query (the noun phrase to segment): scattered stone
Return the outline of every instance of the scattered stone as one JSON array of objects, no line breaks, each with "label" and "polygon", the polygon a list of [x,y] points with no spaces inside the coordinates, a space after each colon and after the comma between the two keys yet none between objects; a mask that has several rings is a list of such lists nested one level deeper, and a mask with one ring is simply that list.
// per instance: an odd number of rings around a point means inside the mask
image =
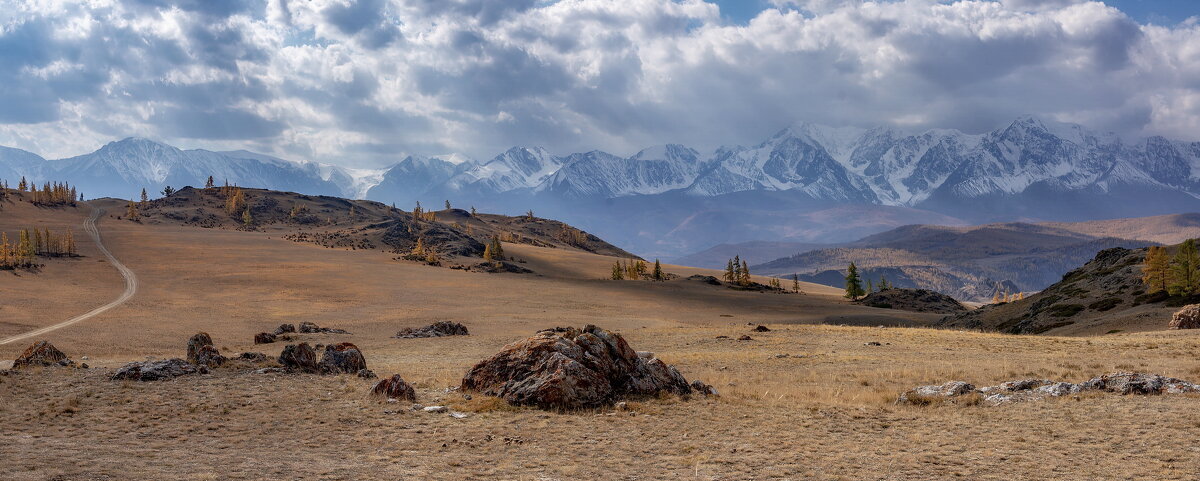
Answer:
[{"label": "scattered stone", "polygon": [[464,336],[469,335],[467,328],[463,325],[459,323],[447,321],[439,321],[430,325],[419,328],[406,328],[400,331],[396,334],[395,338],[409,339],[414,338],[426,338],[452,336]]},{"label": "scattered stone", "polygon": [[747,335],[742,335],[736,340],[741,341],[750,341],[754,339]]},{"label": "scattered stone", "polygon": [[468,415],[468,414],[460,412],[451,412],[450,415],[452,418],[459,419],[463,419],[469,416]]},{"label": "scattered stone", "polygon": [[368,369],[361,369],[356,373],[357,377],[368,379],[374,379],[378,376],[372,371]]},{"label": "scattered stone", "polygon": [[771,331],[771,329],[763,325],[759,325],[753,329],[753,332],[767,332]]},{"label": "scattered stone", "polygon": [[630,408],[628,408],[628,403],[623,401],[615,403],[614,408],[619,411],[626,411]]},{"label": "scattered stone", "polygon": [[700,380],[693,380],[690,385],[693,391],[699,394],[706,396],[719,396],[718,391],[712,386],[707,384]]},{"label": "scattered stone", "polygon": [[1195,329],[1200,328],[1200,304],[1193,304],[1184,307],[1178,311],[1174,313],[1170,322],[1168,328],[1173,330],[1186,329]]},{"label": "scattered stone", "polygon": [[315,350],[306,343],[301,343],[297,345],[289,345],[284,348],[279,357],[279,363],[285,368],[298,371],[312,373],[318,372],[318,367]]},{"label": "scattered stone", "polygon": [[197,356],[201,348],[205,346],[213,346],[213,342],[210,336],[204,332],[200,332],[190,338],[187,343],[187,353],[186,360],[194,364],[199,364],[197,361]]},{"label": "scattered stone", "polygon": [[872,342],[868,342],[864,343],[864,346],[881,346],[883,345],[879,342],[875,341],[870,341]]},{"label": "scattered stone", "polygon": [[296,329],[295,325],[291,324],[287,324],[285,323],[276,328],[273,334],[277,336],[288,333],[295,333]]},{"label": "scattered stone", "polygon": [[38,341],[29,347],[13,361],[13,370],[34,366],[73,366],[74,362],[69,359],[66,354],[56,348],[47,341]]},{"label": "scattered stone", "polygon": [[259,363],[266,362],[270,359],[266,354],[255,352],[243,352],[236,357],[236,359],[253,363]]},{"label": "scattered stone", "polygon": [[325,333],[344,334],[348,334],[349,332],[345,330],[318,326],[314,323],[310,322],[302,322],[299,326],[298,333]]},{"label": "scattered stone", "polygon": [[264,332],[254,335],[254,344],[267,344],[276,342],[277,338],[275,334]]},{"label": "scattered stone", "polygon": [[361,370],[367,369],[366,361],[358,347],[351,343],[345,342],[327,346],[325,350],[319,366],[320,370],[323,374],[339,374],[343,373],[350,374],[358,373]]},{"label": "scattered stone", "polygon": [[505,346],[501,352],[477,364],[465,375],[461,384],[462,389],[500,397],[513,404],[572,409],[597,406],[609,403],[620,397],[634,395],[653,395],[665,392],[681,394],[689,394],[692,388],[678,371],[655,357],[651,352],[635,352],[619,334],[590,325],[581,330],[569,327],[543,330],[532,337]]},{"label": "scattered stone", "polygon": [[718,339],[730,339],[730,337],[725,335],[719,335],[714,338]]},{"label": "scattered stone", "polygon": [[970,394],[982,395],[983,404],[995,406],[1009,403],[1041,400],[1046,398],[1072,395],[1087,391],[1107,392],[1125,395],[1148,395],[1194,393],[1200,392],[1200,385],[1177,379],[1153,374],[1118,372],[1103,375],[1078,384],[1040,379],[1015,380],[976,389],[973,385],[958,380],[941,385],[921,386],[901,394],[896,403],[927,404],[935,400],[948,401]]},{"label": "scattered stone", "polygon": [[111,380],[153,381],[170,379],[180,376],[199,373],[204,375],[209,371],[205,365],[197,366],[182,359],[174,358],[163,360],[136,362],[131,362],[120,368],[111,376]]},{"label": "scattered stone", "polygon": [[389,399],[389,403],[392,399],[398,400],[402,399],[411,402],[415,402],[416,398],[415,389],[403,379],[398,373],[392,376],[381,380],[372,388],[371,393],[377,395],[382,395]]},{"label": "scattered stone", "polygon": [[444,413],[448,411],[447,407],[438,405],[440,406],[428,406],[423,408],[423,411],[429,413]]},{"label": "scattered stone", "polygon": [[253,371],[253,373],[258,374],[277,374],[286,373],[287,371],[286,369],[278,367],[269,367],[267,368],[263,368]]}]

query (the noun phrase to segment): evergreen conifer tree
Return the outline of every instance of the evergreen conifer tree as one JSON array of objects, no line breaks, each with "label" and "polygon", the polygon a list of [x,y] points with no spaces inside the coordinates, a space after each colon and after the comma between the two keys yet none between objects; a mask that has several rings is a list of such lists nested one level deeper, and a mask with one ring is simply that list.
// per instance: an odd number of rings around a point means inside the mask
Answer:
[{"label": "evergreen conifer tree", "polygon": [[857,300],[865,294],[865,292],[862,286],[862,281],[859,275],[858,269],[852,261],[848,268],[848,272],[845,278],[846,283],[845,286],[845,297],[853,300]]}]

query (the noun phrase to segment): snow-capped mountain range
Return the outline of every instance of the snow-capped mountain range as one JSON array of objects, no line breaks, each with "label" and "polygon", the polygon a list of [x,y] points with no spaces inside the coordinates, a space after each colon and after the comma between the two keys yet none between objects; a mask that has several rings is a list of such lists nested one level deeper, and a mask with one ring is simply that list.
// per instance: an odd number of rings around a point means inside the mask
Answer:
[{"label": "snow-capped mountain range", "polygon": [[[247,151],[222,152],[184,150],[136,137],[107,144],[94,153],[51,161],[18,149],[0,148],[0,177],[12,184],[23,175],[35,181],[72,181],[88,196],[132,197],[143,188],[155,193],[164,186],[202,185],[208,176],[240,185],[392,202],[406,208],[418,199],[436,205],[446,198],[458,204],[521,212],[530,207],[585,226],[614,242],[644,253],[670,252],[704,246],[670,239],[686,231],[713,244],[740,240],[737,235],[758,235],[760,240],[834,241],[820,236],[828,230],[760,225],[739,229],[716,225],[693,232],[704,217],[729,220],[713,212],[735,208],[748,213],[741,218],[786,223],[787,214],[845,205],[896,207],[910,221],[915,211],[970,222],[1019,219],[1074,220],[1182,212],[1200,208],[1200,142],[1185,142],[1153,137],[1127,142],[1114,134],[1096,133],[1083,127],[1023,117],[1002,128],[974,136],[950,129],[911,133],[892,128],[834,128],[805,123],[794,124],[754,146],[726,146],[705,154],[681,145],[653,146],[627,158],[599,151],[556,156],[537,147],[515,147],[485,162],[457,156],[428,157],[408,156],[387,169],[352,169],[317,163],[293,162]],[[636,227],[637,234],[624,234],[631,215],[648,219]]]}]

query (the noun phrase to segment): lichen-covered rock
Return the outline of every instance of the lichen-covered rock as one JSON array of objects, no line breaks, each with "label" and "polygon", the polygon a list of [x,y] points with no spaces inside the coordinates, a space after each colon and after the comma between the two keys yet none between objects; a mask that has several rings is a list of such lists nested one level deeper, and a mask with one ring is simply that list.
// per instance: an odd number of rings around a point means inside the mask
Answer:
[{"label": "lichen-covered rock", "polygon": [[1139,373],[1119,372],[1102,375],[1080,384],[1081,388],[1085,390],[1098,390],[1120,394],[1131,394],[1144,395],[1161,394],[1170,390],[1181,392],[1198,389],[1196,385],[1179,379],[1166,377],[1160,375]]},{"label": "lichen-covered rock", "polygon": [[208,333],[200,332],[191,337],[188,341],[187,344],[186,360],[194,364],[200,364],[197,360],[197,356],[201,348],[205,346],[213,347],[213,342]]},{"label": "lichen-covered rock", "polygon": [[463,325],[459,323],[447,321],[439,321],[430,325],[419,328],[406,328],[398,332],[394,337],[403,339],[420,338],[426,338],[452,336],[464,336],[469,335],[467,328]]},{"label": "lichen-covered rock", "polygon": [[244,352],[240,354],[234,359],[254,363],[261,363],[266,362],[270,360],[269,356],[263,353],[253,352]]},{"label": "lichen-covered rock", "polygon": [[302,372],[314,373],[319,371],[317,362],[316,353],[311,346],[306,343],[301,343],[297,345],[289,345],[284,348],[279,357],[279,363],[285,368]]},{"label": "lichen-covered rock", "polygon": [[205,366],[198,367],[182,359],[174,358],[172,359],[129,363],[117,370],[110,379],[115,380],[152,381],[169,379],[184,375],[209,372]]},{"label": "lichen-covered rock", "polygon": [[319,365],[320,372],[327,374],[354,374],[367,369],[366,361],[360,350],[352,343],[345,342],[327,346]]},{"label": "lichen-covered rock", "polygon": [[618,334],[590,325],[583,329],[559,328],[540,331],[534,336],[505,346],[499,353],[477,364],[465,375],[461,384],[462,389],[500,397],[513,404],[568,409],[598,406],[628,395],[652,395],[664,392],[687,394],[692,389],[680,373],[649,353],[638,353]]},{"label": "lichen-covered rock", "polygon": [[38,341],[29,347],[13,361],[13,369],[19,369],[34,366],[73,366],[74,362],[68,358],[66,354],[56,348],[47,341]]},{"label": "lichen-covered rock", "polygon": [[1173,330],[1184,329],[1196,329],[1200,328],[1200,304],[1193,304],[1184,307],[1173,314],[1171,321],[1169,323],[1168,328]]},{"label": "lichen-covered rock", "polygon": [[386,398],[391,399],[403,400],[415,403],[416,397],[415,389],[402,378],[398,373],[390,377],[380,380],[372,389],[371,394],[380,395]]},{"label": "lichen-covered rock", "polygon": [[296,328],[294,324],[289,324],[285,323],[277,327],[273,333],[276,336],[289,333],[296,333]]},{"label": "lichen-covered rock", "polygon": [[277,338],[275,334],[264,332],[255,335],[254,340],[254,344],[265,344],[272,343],[276,342]]},{"label": "lichen-covered rock", "polygon": [[950,381],[940,385],[929,385],[919,386],[911,390],[902,393],[897,400],[897,404],[928,404],[931,400],[941,399],[943,400],[976,392],[975,386],[969,383],[961,381]]}]

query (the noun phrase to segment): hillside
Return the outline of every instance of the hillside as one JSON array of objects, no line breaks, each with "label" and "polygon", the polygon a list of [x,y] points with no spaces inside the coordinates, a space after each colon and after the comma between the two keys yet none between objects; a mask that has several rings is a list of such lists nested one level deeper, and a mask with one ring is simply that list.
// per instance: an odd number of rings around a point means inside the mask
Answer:
[{"label": "hillside", "polygon": [[[1038,291],[1059,280],[1062,274],[1086,262],[1098,251],[1114,247],[1137,248],[1155,244],[1155,239],[1171,239],[1189,235],[1200,236],[1200,227],[1194,221],[1195,214],[1064,224],[1007,223],[965,227],[919,225],[905,226],[838,247],[808,251],[754,266],[753,271],[769,275],[788,276],[795,273],[803,280],[834,286],[841,285],[846,266],[854,261],[863,273],[864,278],[876,281],[885,276],[894,286],[928,289],[948,294],[965,301],[988,301],[997,291],[1010,293]],[[1133,239],[1117,237],[1113,234],[1136,235]],[[1173,231],[1165,226],[1176,226]]]},{"label": "hillside", "polygon": [[818,249],[833,247],[829,244],[777,241],[750,241],[738,243],[723,243],[693,254],[671,259],[672,263],[683,265],[717,269],[723,268],[729,259],[738,256],[752,264],[759,264],[800,253]]},{"label": "hillside", "polygon": [[1146,249],[1111,248],[1101,251],[1089,262],[1063,276],[1061,280],[1042,291],[1015,302],[984,306],[979,309],[945,318],[937,324],[946,327],[989,330],[1017,334],[1094,335],[1119,332],[1164,330],[1174,310],[1187,301],[1161,294],[1147,295],[1141,278]]},{"label": "hillside", "polygon": [[[260,231],[279,234],[290,240],[315,243],[326,247],[377,250],[403,255],[411,253],[421,239],[423,247],[450,261],[472,263],[470,258],[481,258],[487,243],[494,237],[508,243],[581,250],[585,252],[630,258],[635,256],[594,236],[561,222],[547,219],[471,213],[460,209],[447,209],[425,213],[431,218],[419,220],[412,214],[377,202],[237,187],[244,197],[241,206],[231,212],[227,209],[233,190],[219,187],[204,189],[185,187],[168,196],[137,205],[139,222],[149,224],[171,224],[197,227]],[[118,205],[114,210],[120,216],[128,213]],[[251,221],[248,226],[242,217],[248,210]]]}]

